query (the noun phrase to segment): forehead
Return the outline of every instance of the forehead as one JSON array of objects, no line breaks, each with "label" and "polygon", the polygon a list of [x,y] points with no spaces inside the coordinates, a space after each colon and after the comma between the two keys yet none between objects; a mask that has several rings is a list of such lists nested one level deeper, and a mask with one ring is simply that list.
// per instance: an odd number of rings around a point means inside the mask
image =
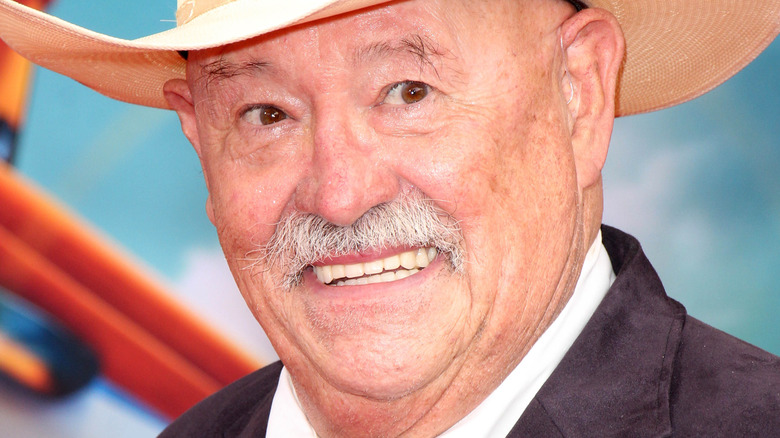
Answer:
[{"label": "forehead", "polygon": [[396,2],[313,23],[286,29],[240,43],[197,52],[194,57],[197,62],[189,64],[200,68],[190,74],[222,77],[245,71],[244,66],[253,71],[260,67],[268,69],[283,61],[319,57],[337,53],[346,61],[354,63],[392,55],[417,54],[420,61],[430,61],[431,56],[465,49],[483,50],[517,35],[533,38],[537,28],[545,25],[544,16],[533,10],[541,4],[555,2],[548,0],[414,0]]},{"label": "forehead", "polygon": [[[440,50],[442,44],[452,45],[457,31],[453,25],[457,7],[442,8],[445,4],[456,5],[461,1],[418,0],[395,3],[279,31],[247,41],[195,53],[196,64],[202,68],[201,73],[207,76],[222,77],[245,71],[244,66],[256,71],[260,67],[268,69],[285,60],[329,56],[337,53],[344,61],[355,64],[378,58],[408,53],[417,54],[421,59],[429,57]],[[257,63],[258,58],[263,60],[261,65]]]}]

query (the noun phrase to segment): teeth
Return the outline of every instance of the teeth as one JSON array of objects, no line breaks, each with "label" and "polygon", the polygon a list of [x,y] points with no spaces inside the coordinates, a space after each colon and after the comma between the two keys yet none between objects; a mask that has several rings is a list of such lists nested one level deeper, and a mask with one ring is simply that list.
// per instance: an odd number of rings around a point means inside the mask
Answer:
[{"label": "teeth", "polygon": [[400,267],[401,263],[399,255],[394,255],[383,260],[384,269],[387,270],[394,270]]},{"label": "teeth", "polygon": [[331,274],[332,276],[331,280],[334,279],[344,278],[346,275],[345,270],[345,266],[343,265],[334,265],[330,266],[331,270]]},{"label": "teeth", "polygon": [[378,261],[369,262],[365,263],[363,268],[365,275],[380,274],[384,269],[383,260],[376,260]]},{"label": "teeth", "polygon": [[416,265],[416,253],[412,251],[408,251],[410,252],[405,252],[400,255],[401,266],[406,269],[413,269]]},{"label": "teeth", "polygon": [[437,254],[437,250],[433,248],[421,248],[388,257],[384,259],[349,265],[314,266],[314,272],[321,283],[339,286],[346,285],[358,285],[393,281],[405,278],[418,272],[423,268],[427,267]]},{"label": "teeth", "polygon": [[345,265],[345,271],[346,277],[351,278],[355,278],[360,277],[364,275],[364,271],[363,264],[354,264],[350,265]]},{"label": "teeth", "polygon": [[417,266],[422,268],[427,267],[429,263],[429,260],[426,249],[419,249],[417,250],[416,259],[416,264]]},{"label": "teeth", "polygon": [[332,266],[322,266],[321,269],[316,269],[315,272],[318,278],[321,282],[326,284],[329,283],[333,280],[332,270]]}]

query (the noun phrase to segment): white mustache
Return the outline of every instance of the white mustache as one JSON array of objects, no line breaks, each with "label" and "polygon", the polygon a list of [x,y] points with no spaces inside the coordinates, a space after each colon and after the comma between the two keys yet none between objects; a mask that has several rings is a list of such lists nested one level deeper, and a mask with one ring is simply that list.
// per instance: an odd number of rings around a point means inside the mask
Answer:
[{"label": "white mustache", "polygon": [[260,257],[253,257],[252,268],[263,262],[266,269],[279,268],[283,273],[282,285],[288,289],[299,284],[304,270],[315,262],[371,249],[379,250],[396,247],[433,247],[446,256],[454,272],[462,272],[463,262],[462,234],[457,222],[417,191],[389,202],[374,206],[350,226],[337,226],[314,214],[295,212],[278,223],[274,233],[268,243],[254,251]]}]

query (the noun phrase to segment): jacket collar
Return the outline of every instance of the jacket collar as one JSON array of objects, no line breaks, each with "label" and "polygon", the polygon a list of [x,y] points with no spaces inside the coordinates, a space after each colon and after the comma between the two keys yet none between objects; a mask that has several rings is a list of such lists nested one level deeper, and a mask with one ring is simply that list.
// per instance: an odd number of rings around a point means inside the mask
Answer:
[{"label": "jacket collar", "polygon": [[605,225],[602,229],[604,245],[609,253],[616,279],[603,301],[574,344],[521,417],[509,436],[603,436],[665,436],[671,433],[669,395],[673,364],[680,341],[685,312],[683,306],[667,297],[659,278],[635,238]]}]

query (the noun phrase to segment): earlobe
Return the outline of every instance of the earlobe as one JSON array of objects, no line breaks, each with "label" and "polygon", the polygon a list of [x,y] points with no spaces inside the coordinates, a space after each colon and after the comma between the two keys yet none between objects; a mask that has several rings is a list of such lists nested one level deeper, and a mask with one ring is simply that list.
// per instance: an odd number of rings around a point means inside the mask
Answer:
[{"label": "earlobe", "polygon": [[212,224],[216,226],[215,216],[213,204],[212,199],[210,193],[206,201],[206,210],[207,216]]},{"label": "earlobe", "polygon": [[163,89],[164,96],[167,101],[170,108],[176,112],[179,118],[183,133],[193,146],[199,157],[201,157],[201,152],[194,107],[192,95],[187,82],[183,79],[172,79],[165,83]]},{"label": "earlobe", "polygon": [[583,189],[599,182],[602,168],[605,162],[614,120],[616,89],[621,65],[623,60],[625,42],[619,24],[613,15],[603,9],[593,8],[578,12],[561,25],[560,34],[564,60],[563,65],[565,77],[561,88],[565,101],[569,100],[570,86],[574,89],[573,97],[567,104],[572,121],[572,142],[574,150],[579,186]]}]

